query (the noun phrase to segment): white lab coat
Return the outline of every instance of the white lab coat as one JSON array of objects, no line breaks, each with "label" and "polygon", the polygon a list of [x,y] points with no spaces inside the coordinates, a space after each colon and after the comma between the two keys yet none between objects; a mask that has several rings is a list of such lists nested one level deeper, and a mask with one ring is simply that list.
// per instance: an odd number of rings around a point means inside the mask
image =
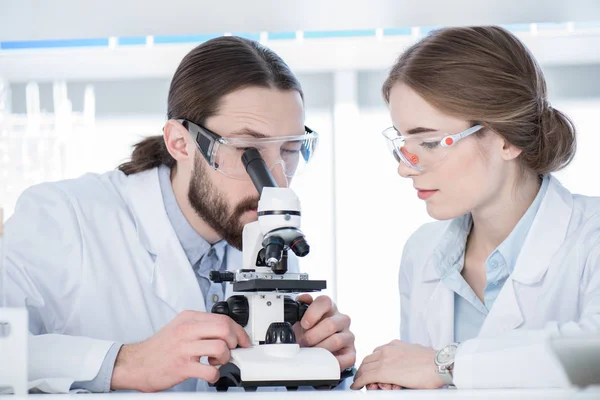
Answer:
[{"label": "white lab coat", "polygon": [[[67,392],[74,381],[92,380],[97,374],[112,343],[135,343],[147,339],[184,310],[205,311],[205,302],[194,272],[167,217],[160,190],[157,168],[142,173],[127,176],[118,170],[101,175],[88,174],[78,179],[38,185],[26,190],[19,199],[14,215],[7,221],[5,233],[9,282],[8,300],[11,306],[26,306],[29,311],[30,328],[29,353],[29,386],[45,392]],[[227,270],[241,269],[241,252],[228,246]],[[174,390],[204,390],[208,387],[205,381],[189,380],[177,386]],[[289,271],[297,271],[297,263],[291,261]]]},{"label": "white lab coat", "polygon": [[[566,376],[547,345],[547,339],[552,336],[600,333],[600,199],[571,194],[552,176],[548,188],[521,251],[512,274],[507,280],[486,319],[477,338],[462,342],[455,359],[454,381],[458,388],[494,388],[565,387],[569,385]],[[424,225],[410,238],[405,247],[399,275],[399,286],[401,301],[401,338],[405,341],[439,349],[454,342],[454,292],[441,283],[439,273],[435,267],[435,249],[442,240],[447,240],[452,234],[449,220]]]}]

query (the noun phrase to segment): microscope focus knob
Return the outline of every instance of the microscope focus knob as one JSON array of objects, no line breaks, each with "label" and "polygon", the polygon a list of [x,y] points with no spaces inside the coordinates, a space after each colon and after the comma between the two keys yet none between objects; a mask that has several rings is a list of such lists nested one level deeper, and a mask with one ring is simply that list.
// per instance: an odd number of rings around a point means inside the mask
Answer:
[{"label": "microscope focus knob", "polygon": [[225,301],[221,301],[214,304],[211,310],[212,313],[225,315],[229,316],[229,310],[228,303]]},{"label": "microscope focus knob", "polygon": [[242,295],[236,295],[230,297],[225,301],[218,302],[213,305],[211,312],[213,313],[226,315],[233,319],[237,323],[243,327],[244,327],[248,324],[249,316],[249,305],[248,301],[246,297]]},{"label": "microscope focus knob", "polygon": [[209,279],[213,282],[216,283],[229,282],[233,282],[235,277],[233,273],[228,271],[226,272],[215,271],[211,271],[209,275]]},{"label": "microscope focus knob", "polygon": [[229,306],[229,316],[236,322],[244,328],[248,323],[249,317],[249,305],[248,300],[245,296],[241,295],[236,295],[228,298],[227,302]]},{"label": "microscope focus knob", "polygon": [[292,344],[296,343],[296,340],[292,325],[287,322],[281,323],[271,323],[267,331],[265,340],[265,344]]},{"label": "microscope focus knob", "polygon": [[284,299],[284,320],[292,325],[302,320],[304,314],[308,308],[309,304],[298,302],[291,298],[286,296]]}]

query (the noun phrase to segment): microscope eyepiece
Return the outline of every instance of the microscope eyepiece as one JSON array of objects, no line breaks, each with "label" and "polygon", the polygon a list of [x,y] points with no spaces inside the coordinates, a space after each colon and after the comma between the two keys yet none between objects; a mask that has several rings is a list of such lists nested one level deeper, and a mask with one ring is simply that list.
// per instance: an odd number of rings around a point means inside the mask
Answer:
[{"label": "microscope eyepiece", "polygon": [[245,166],[246,170],[257,190],[260,195],[264,187],[278,187],[276,182],[265,162],[256,148],[249,148],[243,153],[242,158],[243,165]]}]

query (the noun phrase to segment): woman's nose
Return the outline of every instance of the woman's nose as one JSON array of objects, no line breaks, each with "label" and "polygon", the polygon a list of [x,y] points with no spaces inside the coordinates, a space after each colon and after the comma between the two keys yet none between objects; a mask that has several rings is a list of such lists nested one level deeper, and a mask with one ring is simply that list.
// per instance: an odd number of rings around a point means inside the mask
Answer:
[{"label": "woman's nose", "polygon": [[418,174],[420,172],[414,168],[409,166],[404,162],[401,159],[398,164],[398,168],[397,171],[400,176],[404,178],[409,178]]}]

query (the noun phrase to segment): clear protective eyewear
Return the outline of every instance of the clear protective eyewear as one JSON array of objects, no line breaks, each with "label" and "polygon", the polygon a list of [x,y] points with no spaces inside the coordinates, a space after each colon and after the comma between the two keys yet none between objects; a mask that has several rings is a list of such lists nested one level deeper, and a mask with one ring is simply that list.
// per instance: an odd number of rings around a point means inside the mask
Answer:
[{"label": "clear protective eyewear", "polygon": [[386,139],[388,147],[398,162],[402,162],[409,167],[421,171],[432,168],[441,163],[448,155],[449,149],[454,146],[461,140],[483,129],[484,125],[476,125],[456,134],[437,134],[433,137],[431,133],[415,134],[405,136],[401,134],[393,127],[388,128],[381,133]]},{"label": "clear protective eyewear", "polygon": [[259,151],[267,166],[273,172],[279,168],[288,180],[297,175],[302,173],[313,156],[318,142],[318,134],[309,128],[305,126],[305,133],[300,135],[277,137],[253,138],[240,137],[230,138],[223,137],[199,125],[185,119],[177,119],[188,131],[202,154],[211,167],[234,179],[245,180],[250,180],[242,161],[242,154],[249,148],[255,148]]}]

